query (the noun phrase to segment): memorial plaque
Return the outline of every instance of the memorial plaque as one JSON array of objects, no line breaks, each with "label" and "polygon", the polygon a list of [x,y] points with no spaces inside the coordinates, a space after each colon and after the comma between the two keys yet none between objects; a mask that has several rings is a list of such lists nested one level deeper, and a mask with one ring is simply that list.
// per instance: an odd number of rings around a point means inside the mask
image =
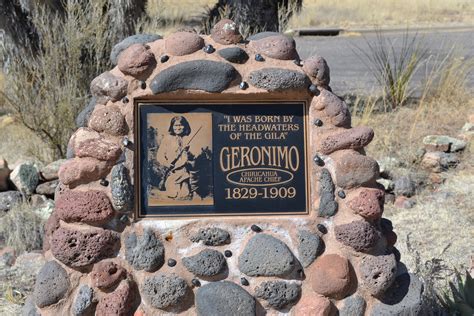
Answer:
[{"label": "memorial plaque", "polygon": [[137,158],[139,169],[137,181],[138,197],[138,217],[217,215],[308,214],[309,185],[307,179],[306,123],[307,117],[307,107],[305,102],[278,102],[265,103],[174,103],[140,102],[137,106],[137,123],[136,142],[139,148]]}]

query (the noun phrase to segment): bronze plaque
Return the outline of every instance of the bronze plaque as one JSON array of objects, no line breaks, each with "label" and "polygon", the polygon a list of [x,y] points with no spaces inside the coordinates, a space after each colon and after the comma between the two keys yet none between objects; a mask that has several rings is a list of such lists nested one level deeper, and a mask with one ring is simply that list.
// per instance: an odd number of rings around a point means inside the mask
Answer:
[{"label": "bronze plaque", "polygon": [[137,170],[138,217],[166,217],[230,215],[262,215],[307,214],[308,210],[309,189],[307,169],[306,132],[307,107],[305,102],[239,103],[141,103],[137,104],[136,118]]}]

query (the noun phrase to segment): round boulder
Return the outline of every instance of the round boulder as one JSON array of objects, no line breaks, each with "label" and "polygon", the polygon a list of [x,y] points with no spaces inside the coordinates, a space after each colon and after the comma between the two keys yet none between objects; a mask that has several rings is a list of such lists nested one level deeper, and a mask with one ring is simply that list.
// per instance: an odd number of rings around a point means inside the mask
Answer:
[{"label": "round boulder", "polygon": [[307,75],[315,79],[316,84],[321,86],[325,86],[329,85],[330,81],[330,70],[328,65],[326,61],[323,57],[317,56],[312,56],[304,61],[303,65],[303,69]]},{"label": "round boulder", "polygon": [[35,302],[37,306],[41,308],[57,303],[61,299],[62,299],[67,292],[70,286],[69,277],[67,273],[61,265],[55,261],[49,261],[42,267],[37,276],[34,291]]},{"label": "round boulder", "polygon": [[174,274],[166,275],[160,274],[162,275],[153,276],[146,278],[141,289],[141,290],[146,302],[155,308],[162,309],[178,305],[185,297],[189,289],[189,288],[184,279],[181,278]]},{"label": "round boulder", "polygon": [[229,47],[219,50],[217,53],[223,58],[228,61],[233,63],[242,64],[246,62],[249,58],[248,54],[242,49],[238,47]]},{"label": "round boulder", "polygon": [[243,288],[232,282],[226,281],[219,282],[211,282],[199,288],[196,292],[195,303],[198,316],[221,315],[256,315],[256,303],[254,298],[247,292]]},{"label": "round boulder", "polygon": [[226,260],[222,253],[216,250],[210,249],[206,249],[191,257],[186,257],[182,259],[183,264],[188,271],[196,275],[203,276],[213,276],[221,273],[226,265]]},{"label": "round boulder", "polygon": [[143,74],[146,78],[146,74],[156,65],[156,60],[154,55],[142,44],[133,44],[121,53],[118,59],[118,67],[124,74],[132,76],[136,78],[140,78]]},{"label": "round boulder", "polygon": [[336,254],[331,254],[320,257],[311,267],[310,276],[310,282],[312,287],[315,292],[324,296],[336,299],[341,299],[347,294],[351,284],[349,262],[347,259]]},{"label": "round boulder", "polygon": [[201,49],[204,45],[204,40],[198,34],[189,32],[182,31],[171,34],[165,38],[165,48],[166,52],[172,55],[177,56],[182,56],[186,55],[191,54]]},{"label": "round boulder", "polygon": [[391,286],[395,279],[397,270],[397,264],[394,254],[389,255],[377,256],[367,256],[363,258],[359,266],[360,272],[360,282],[362,287],[373,296],[379,296],[382,294]]},{"label": "round boulder", "polygon": [[229,19],[223,19],[214,25],[211,31],[211,38],[216,42],[220,44],[227,45],[239,43],[242,40],[242,36],[239,31],[238,25],[233,21]]},{"label": "round boulder", "polygon": [[362,252],[367,251],[373,247],[374,247],[380,238],[380,233],[369,223],[364,220],[359,220],[361,221],[356,221],[346,224],[339,225],[334,228],[335,235],[337,240],[343,244],[352,248],[357,251]]},{"label": "round boulder", "polygon": [[294,39],[290,37],[280,34],[277,35],[269,36],[256,40],[252,40],[249,45],[257,53],[262,54],[268,57],[276,59],[285,60],[289,60],[296,59],[298,56],[296,49],[296,45]]}]

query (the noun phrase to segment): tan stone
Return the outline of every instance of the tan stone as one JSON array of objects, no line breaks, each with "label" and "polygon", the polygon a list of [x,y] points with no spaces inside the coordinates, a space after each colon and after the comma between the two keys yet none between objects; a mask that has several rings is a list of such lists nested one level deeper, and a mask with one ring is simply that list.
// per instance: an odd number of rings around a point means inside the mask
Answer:
[{"label": "tan stone", "polygon": [[331,301],[325,297],[314,293],[312,293],[307,295],[303,295],[303,296],[298,303],[292,310],[292,315],[297,316],[326,316],[330,315],[331,309]]},{"label": "tan stone", "polygon": [[87,157],[85,158],[74,158],[69,160],[62,165],[59,171],[59,179],[61,183],[71,186],[75,186],[88,183],[99,180],[107,176],[113,166],[105,161],[98,160],[94,158]]},{"label": "tan stone", "polygon": [[141,77],[144,75],[145,79],[150,73],[149,69],[150,71],[156,64],[156,60],[154,55],[142,44],[133,44],[125,50],[119,55],[118,62],[118,67],[124,74],[133,76],[134,77]]},{"label": "tan stone", "polygon": [[213,29],[211,31],[211,38],[216,42],[220,44],[226,45],[235,44],[239,43],[242,39],[242,35],[240,34],[238,25],[233,21],[229,19],[223,19],[214,25]]},{"label": "tan stone", "polygon": [[186,55],[191,54],[201,49],[204,45],[204,40],[198,34],[189,32],[178,32],[171,34],[165,38],[165,51],[170,54],[176,56],[182,56]]},{"label": "tan stone", "polygon": [[277,35],[273,36],[269,36],[258,40],[251,41],[249,45],[255,52],[263,55],[267,57],[284,60],[289,60],[295,59],[299,56],[296,51],[294,39],[291,38],[284,35]]},{"label": "tan stone", "polygon": [[349,263],[347,259],[336,254],[330,254],[320,257],[310,268],[310,280],[313,290],[317,293],[335,299],[341,299],[346,296],[350,287],[351,280],[350,275]]}]

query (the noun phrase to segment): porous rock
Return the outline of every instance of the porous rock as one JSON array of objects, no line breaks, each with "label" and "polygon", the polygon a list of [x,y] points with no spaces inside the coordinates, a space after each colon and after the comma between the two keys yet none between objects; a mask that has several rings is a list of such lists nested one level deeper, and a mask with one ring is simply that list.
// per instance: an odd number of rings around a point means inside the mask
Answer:
[{"label": "porous rock", "polygon": [[379,174],[379,170],[377,162],[372,158],[353,152],[346,152],[336,157],[335,170],[336,185],[345,189],[349,189],[367,184],[374,183]]},{"label": "porous rock", "polygon": [[465,141],[454,138],[449,136],[443,135],[429,135],[423,138],[423,143],[427,151],[431,152],[432,151],[450,152],[454,152],[462,150],[466,147],[467,143]]},{"label": "porous rock", "polygon": [[380,233],[369,223],[364,220],[359,220],[347,224],[343,224],[339,225],[334,228],[335,235],[337,240],[343,244],[352,248],[357,251],[362,252],[366,251],[372,248],[376,244],[380,237]]},{"label": "porous rock", "polygon": [[329,85],[330,81],[330,70],[328,65],[326,61],[323,57],[319,56],[312,56],[304,61],[303,65],[303,69],[307,75],[315,79],[316,84],[321,86],[325,86]]},{"label": "porous rock", "polygon": [[25,162],[17,165],[13,170],[10,175],[10,179],[19,191],[28,196],[32,195],[35,191],[35,189],[39,182],[39,170],[37,166],[34,162]]},{"label": "porous rock", "polygon": [[71,138],[70,143],[74,151],[76,157],[82,158],[87,157],[95,158],[101,160],[115,162],[120,157],[122,150],[117,142],[100,134],[92,129],[88,128],[79,128]]},{"label": "porous rock", "polygon": [[374,256],[369,255],[363,258],[359,266],[360,272],[360,285],[370,294],[377,297],[384,293],[392,284],[395,279],[397,270],[397,263],[393,254],[390,255]]},{"label": "porous rock", "polygon": [[72,314],[75,316],[83,316],[94,315],[94,293],[93,289],[88,286],[84,284],[79,289],[72,306]]},{"label": "porous rock", "polygon": [[37,309],[36,305],[35,304],[33,295],[29,295],[26,299],[21,311],[21,315],[24,316],[41,316]]},{"label": "porous rock", "polygon": [[97,305],[96,312],[95,316],[106,316],[110,315],[127,316],[133,314],[132,307],[133,307],[134,293],[131,288],[129,281],[122,281],[119,285],[113,292],[102,297]]},{"label": "porous rock", "polygon": [[133,185],[132,185],[128,169],[123,162],[116,165],[112,168],[110,185],[111,189],[111,199],[114,209],[119,212],[123,213],[127,213],[133,210],[134,192]]},{"label": "porous rock", "polygon": [[14,206],[22,201],[22,196],[20,192],[18,191],[7,191],[5,192],[0,192],[0,212],[0,216],[2,215],[1,213],[3,213],[8,211]]},{"label": "porous rock", "polygon": [[67,161],[62,165],[59,171],[59,178],[60,182],[66,185],[71,186],[77,186],[77,185],[90,183],[90,182],[99,180],[106,177],[110,171],[112,167],[108,162],[95,159],[96,158],[85,157],[87,158],[74,158]]},{"label": "porous rock", "polygon": [[283,276],[289,273],[294,269],[295,261],[293,255],[285,243],[278,239],[270,235],[260,233],[251,238],[245,247],[238,259],[239,270],[249,276]]},{"label": "porous rock", "polygon": [[395,280],[392,286],[388,289],[380,300],[380,302],[376,302],[373,306],[370,315],[375,316],[404,315],[419,315],[422,311],[422,303],[423,283],[413,274],[406,273],[398,276]]},{"label": "porous rock", "polygon": [[311,267],[310,278],[310,282],[313,290],[317,293],[324,296],[337,299],[343,298],[347,293],[350,288],[351,283],[349,263],[347,259],[335,254],[330,254],[319,257]]},{"label": "porous rock", "polygon": [[7,161],[1,157],[0,158],[0,192],[8,190],[8,178],[11,172],[11,170],[9,169]]},{"label": "porous rock", "polygon": [[201,90],[209,92],[220,92],[228,88],[232,81],[237,78],[238,73],[234,67],[227,63],[205,60],[195,60],[181,63],[165,69],[155,76],[151,82],[150,87],[154,94],[169,92],[181,89],[197,90]]},{"label": "porous rock", "polygon": [[127,89],[128,83],[126,80],[116,76],[109,72],[106,72],[93,79],[90,86],[90,90],[93,96],[97,97],[99,99],[110,100],[114,102],[119,100],[124,97],[127,93]]},{"label": "porous rock", "polygon": [[375,221],[381,217],[383,212],[384,196],[384,191],[377,189],[364,188],[359,191],[359,195],[347,202],[349,206],[355,213],[360,215],[366,219],[371,221]]},{"label": "porous rock", "polygon": [[55,212],[53,211],[47,220],[44,227],[43,249],[44,253],[50,249],[50,239],[55,230],[57,230],[60,226],[60,221]]},{"label": "porous rock", "polygon": [[223,58],[228,61],[233,63],[242,64],[246,62],[249,58],[248,54],[242,49],[238,47],[229,47],[219,50],[217,53]]},{"label": "porous rock", "polygon": [[125,135],[128,131],[128,130],[124,116],[121,114],[120,109],[116,106],[111,105],[107,106],[101,106],[96,108],[91,115],[89,123],[89,127],[98,132],[101,133],[103,132],[114,136],[118,136]]},{"label": "porous rock", "polygon": [[59,180],[53,180],[51,181],[45,182],[37,186],[35,191],[36,191],[37,194],[49,196],[53,196],[57,187],[59,183]]},{"label": "porous rock", "polygon": [[199,288],[196,292],[195,302],[198,316],[237,315],[256,315],[256,306],[255,299],[247,292],[243,288],[232,282],[226,281],[219,282],[211,282]]},{"label": "porous rock", "polygon": [[34,296],[36,305],[41,308],[57,303],[61,299],[62,299],[67,292],[70,286],[69,277],[67,273],[61,265],[55,261],[49,261],[42,267],[37,276],[34,291]]},{"label": "porous rock", "polygon": [[270,306],[278,309],[286,306],[295,302],[300,295],[301,291],[299,284],[282,281],[268,281],[260,284],[255,290],[255,296],[266,300]]},{"label": "porous rock", "polygon": [[433,152],[428,152],[423,155],[422,162],[421,160],[420,164],[423,168],[436,173],[439,173],[455,167],[460,163],[459,155],[455,153]]},{"label": "porous rock", "polygon": [[363,297],[360,296],[356,294],[354,294],[346,298],[341,301],[341,306],[339,309],[339,316],[364,316],[366,308],[366,303]]},{"label": "porous rock", "polygon": [[154,55],[142,44],[133,44],[121,53],[118,59],[118,67],[124,74],[132,76],[138,78],[148,72],[152,68],[156,65],[156,60]]},{"label": "porous rock", "polygon": [[127,273],[125,269],[118,264],[112,261],[102,261],[95,264],[92,271],[90,275],[91,277],[92,285],[100,289],[106,289],[110,288],[126,277]]},{"label": "porous rock", "polygon": [[166,37],[165,38],[165,48],[166,52],[172,55],[177,56],[182,56],[186,55],[191,54],[201,49],[204,45],[204,40],[198,34],[184,31],[173,33]]},{"label": "porous rock", "polygon": [[197,242],[202,241],[205,245],[210,246],[219,246],[224,244],[228,244],[230,241],[230,236],[229,232],[220,228],[216,227],[210,227],[204,228],[199,230],[197,234],[194,235],[189,239],[193,242]]},{"label": "porous rock", "polygon": [[210,249],[205,249],[193,256],[183,258],[182,261],[187,270],[196,275],[203,276],[213,276],[218,274],[223,271],[223,270],[226,265],[226,261],[222,253],[216,250]]},{"label": "porous rock", "polygon": [[92,97],[90,101],[88,103],[78,115],[75,121],[77,129],[78,128],[82,127],[86,127],[88,124],[89,119],[97,103],[97,99],[96,97]]},{"label": "porous rock", "polygon": [[364,147],[368,145],[372,140],[374,136],[374,132],[371,128],[363,126],[358,126],[336,134],[332,134],[324,138],[321,142],[317,149],[321,154],[327,155],[338,150],[345,149],[359,149]]},{"label": "porous rock", "polygon": [[165,249],[161,241],[157,238],[152,230],[146,229],[140,237],[134,232],[130,233],[125,240],[125,255],[126,259],[133,268],[137,270],[144,270],[150,272],[157,270],[163,265]]},{"label": "porous rock", "polygon": [[305,295],[299,300],[297,304],[292,310],[295,316],[300,315],[306,315],[311,316],[309,315],[322,316],[329,316],[331,311],[331,301],[327,298],[323,296],[319,295],[315,293],[309,293],[311,294]]},{"label": "porous rock", "polygon": [[351,124],[351,116],[347,106],[344,101],[334,94],[328,90],[322,89],[320,92],[319,96],[315,97],[312,105],[318,110],[324,110],[325,115],[327,115],[331,124],[338,127],[342,127],[349,128]]},{"label": "porous rock", "polygon": [[283,60],[288,60],[295,59],[299,56],[296,51],[296,45],[294,39],[290,37],[280,34],[261,38],[257,40],[252,40],[250,43],[250,47],[257,53],[262,54],[268,57]]},{"label": "porous rock", "polygon": [[412,197],[416,192],[416,185],[414,181],[412,180],[410,176],[402,176],[395,180],[394,185],[394,193],[398,196]]},{"label": "porous rock", "polygon": [[335,187],[330,173],[328,169],[324,168],[321,171],[319,178],[319,194],[320,198],[319,205],[319,210],[318,214],[322,217],[328,217],[333,216],[337,212],[338,206],[337,202],[336,202],[334,197]]},{"label": "porous rock", "polygon": [[229,19],[223,19],[214,25],[211,31],[211,38],[216,42],[220,44],[227,45],[239,43],[242,39],[242,35],[240,34],[238,25],[233,21]]},{"label": "porous rock", "polygon": [[298,252],[300,255],[299,259],[301,263],[305,268],[309,266],[322,252],[324,248],[324,243],[322,239],[317,235],[309,231],[305,230],[299,231],[297,236],[298,242]]},{"label": "porous rock", "polygon": [[120,42],[115,45],[111,50],[110,59],[113,65],[117,65],[118,58],[121,52],[130,46],[134,44],[144,44],[156,41],[157,40],[163,38],[159,35],[153,34],[136,34],[126,38]]},{"label": "porous rock", "polygon": [[308,87],[310,83],[308,77],[304,74],[300,72],[277,68],[265,68],[257,70],[251,72],[248,78],[249,82],[256,87],[270,91],[278,91],[290,89],[304,89]]},{"label": "porous rock", "polygon": [[50,247],[54,257],[68,266],[73,267],[81,267],[89,265],[99,261],[105,258],[112,257],[115,253],[119,239],[119,234],[115,232],[98,228],[91,228],[81,231],[61,227],[54,231],[51,237]]},{"label": "porous rock", "polygon": [[174,274],[165,275],[164,273],[146,278],[143,283],[141,291],[147,303],[156,308],[161,309],[175,306],[181,303],[189,290],[189,288],[185,281],[185,280]]}]

